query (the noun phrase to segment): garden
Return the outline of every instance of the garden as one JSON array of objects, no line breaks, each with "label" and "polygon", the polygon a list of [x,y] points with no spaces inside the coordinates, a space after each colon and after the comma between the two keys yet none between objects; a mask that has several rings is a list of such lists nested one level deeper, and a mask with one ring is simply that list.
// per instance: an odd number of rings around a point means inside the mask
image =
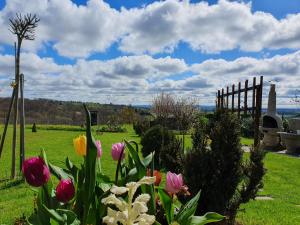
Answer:
[{"label": "garden", "polygon": [[[58,125],[48,120],[46,124],[33,123],[25,126],[24,98],[23,93],[24,75],[20,73],[20,57],[22,40],[34,40],[34,32],[40,20],[36,15],[28,14],[24,16],[17,14],[15,18],[10,20],[11,32],[18,37],[15,46],[15,81],[10,84],[13,90],[4,124],[1,128],[0,161],[0,224],[31,225],[158,225],[203,225],[207,224],[228,225],[289,225],[300,224],[300,121],[298,117],[290,118],[286,121],[277,114],[275,84],[271,84],[267,110],[262,116],[263,75],[257,85],[255,76],[251,87],[246,79],[243,89],[239,81],[237,92],[233,84],[231,91],[223,88],[216,93],[216,107],[209,113],[202,112],[194,99],[175,96],[162,92],[153,99],[151,107],[142,113],[133,107],[124,107],[118,110],[111,110],[104,123],[98,123],[99,111],[89,109],[96,104],[82,102],[82,108],[71,113],[73,118],[66,120],[71,123],[76,121],[81,126],[69,125]],[[252,96],[252,108],[248,104],[248,91]],[[241,107],[241,93],[245,99]],[[59,107],[59,111],[63,114],[63,107]],[[234,105],[237,96],[237,109]],[[13,110],[12,120],[9,116]],[[20,137],[16,134],[19,129]]]},{"label": "garden", "polygon": [[[299,218],[299,181],[299,159],[286,155],[268,152],[264,159],[264,166],[267,171],[263,179],[263,187],[259,184],[255,198],[240,204],[236,212],[236,223],[245,224],[296,224]],[[208,196],[217,195],[223,196],[225,184],[218,183],[218,179],[214,181],[212,176],[216,176],[209,166],[212,162],[209,161],[210,156],[200,151],[193,150],[193,146],[197,146],[200,150],[203,143],[212,141],[202,139],[203,123],[200,122],[191,134],[187,132],[185,140],[187,152],[185,154],[186,165],[181,166],[175,158],[166,155],[164,162],[170,162],[159,166],[160,158],[152,160],[158,165],[155,169],[159,169],[162,180],[158,190],[164,190],[167,186],[167,173],[170,168],[173,174],[184,174],[184,183],[189,182],[185,195],[176,194],[182,203],[186,202],[196,195],[197,187],[208,192],[201,191],[203,197],[198,204],[199,215],[204,215],[205,210],[214,209],[224,215],[227,211],[221,208],[219,197],[211,201]],[[81,129],[70,131],[70,127],[60,126],[60,130],[48,128],[44,125],[37,125],[37,132],[32,132],[31,127],[26,128],[26,138],[28,146],[27,158],[39,156],[43,150],[47,156],[47,162],[53,166],[63,168],[66,172],[68,167],[65,163],[66,156],[79,169],[84,160],[74,147],[73,139],[85,134]],[[4,179],[9,177],[8,172],[11,164],[2,162],[10,162],[9,146],[9,142],[5,147],[4,154],[1,160],[1,175],[0,192],[1,224],[23,224],[39,208],[36,201],[38,188],[32,186],[21,177],[15,180]],[[164,130],[156,124],[141,137],[133,130],[133,126],[129,124],[126,128],[127,132],[97,134],[96,129],[91,129],[95,139],[101,141],[102,148],[101,161],[101,174],[105,174],[105,180],[114,183],[116,176],[116,170],[118,166],[118,161],[112,154],[112,144],[126,141],[130,141],[131,150],[136,149],[135,142],[139,146],[139,159],[143,159],[143,154],[147,155],[147,151],[140,152],[146,144],[144,138],[147,134],[157,139],[157,130]],[[170,134],[169,130],[160,133],[166,136],[165,143],[174,141],[172,149],[178,149],[178,140],[182,140],[182,134]],[[211,182],[208,187],[213,185],[220,186],[219,190],[214,188],[212,193],[205,189],[206,183],[199,184],[192,179],[208,180],[204,182]],[[130,170],[124,161],[123,172],[119,171],[119,185],[123,182],[124,172]],[[60,176],[51,169],[52,173],[53,188],[60,183],[55,175]],[[72,196],[69,203],[60,203],[61,209],[69,208],[76,197]],[[248,145],[252,138],[240,138],[241,145]],[[243,159],[248,160],[251,153],[244,153]],[[199,163],[201,159],[193,160],[194,157],[207,158]],[[73,220],[72,223],[57,222],[57,224],[76,224]],[[129,152],[128,146],[125,151],[127,161]],[[201,201],[212,204],[210,206],[201,203]],[[96,171],[100,169],[95,161]],[[206,120],[202,116],[200,121]],[[174,207],[181,207],[176,203]],[[150,162],[147,169],[151,168]],[[166,217],[166,211],[162,217]],[[137,181],[139,179],[131,178]]]}]

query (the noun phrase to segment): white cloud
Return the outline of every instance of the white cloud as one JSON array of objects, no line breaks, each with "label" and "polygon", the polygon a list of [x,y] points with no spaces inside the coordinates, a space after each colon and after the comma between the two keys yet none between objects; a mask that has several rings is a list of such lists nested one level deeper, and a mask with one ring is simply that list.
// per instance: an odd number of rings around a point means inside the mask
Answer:
[{"label": "white cloud", "polygon": [[102,0],[89,0],[86,5],[78,6],[70,0],[9,0],[0,14],[0,43],[12,44],[13,37],[8,31],[8,18],[13,17],[16,12],[29,13],[37,13],[41,19],[37,32],[37,39],[33,42],[24,42],[25,49],[35,51],[50,44],[61,56],[85,58],[95,52],[103,52],[110,47],[113,43],[117,43],[121,51],[137,54],[150,53],[172,52],[180,42],[186,42],[192,49],[206,53],[214,53],[238,48],[244,51],[259,51],[265,48],[276,49],[285,48],[300,49],[300,13],[289,15],[285,18],[280,20],[268,13],[251,11],[251,4],[247,4],[240,1],[232,1],[220,0],[217,4],[209,5],[205,2],[193,3],[186,1],[170,0],[155,2],[140,8],[115,10]]},{"label": "white cloud", "polygon": [[[253,76],[264,75],[265,83],[264,95],[267,96],[268,80],[277,84],[278,101],[280,105],[288,104],[291,93],[300,88],[300,51],[297,52],[285,55],[279,55],[269,58],[259,59],[244,57],[229,61],[223,59],[209,60],[189,66],[182,60],[168,57],[155,59],[147,55],[119,57],[111,60],[79,60],[73,65],[58,65],[50,58],[43,58],[31,53],[25,53],[21,55],[22,65],[21,71],[25,74],[26,83],[25,88],[25,96],[32,98],[51,98],[67,100],[73,100],[92,101],[104,103],[112,102],[126,104],[135,103],[150,103],[152,98],[161,91],[169,92],[176,95],[197,97],[201,104],[214,104],[215,93],[219,89],[247,79],[251,81]],[[14,57],[10,55],[0,55],[0,83],[2,87],[1,96],[9,96],[11,91],[9,84],[13,76],[14,66]],[[188,73],[193,75],[187,77],[177,75]]]}]

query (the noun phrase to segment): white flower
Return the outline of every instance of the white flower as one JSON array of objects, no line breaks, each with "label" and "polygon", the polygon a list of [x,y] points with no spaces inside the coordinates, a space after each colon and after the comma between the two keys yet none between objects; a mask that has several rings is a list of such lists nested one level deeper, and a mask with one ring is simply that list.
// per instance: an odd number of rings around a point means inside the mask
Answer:
[{"label": "white flower", "polygon": [[[106,198],[102,199],[102,203],[106,205],[110,204],[116,206],[119,211],[114,210],[108,207],[107,217],[106,215],[103,219],[103,222],[109,225],[117,225],[118,222],[124,225],[152,225],[155,221],[155,216],[146,214],[148,210],[147,203],[150,199],[150,194],[142,194],[137,197],[133,203],[133,197],[135,193],[139,186],[143,184],[147,184],[149,185],[155,183],[155,177],[145,177],[140,180],[141,181],[135,182],[126,183],[126,187],[121,187],[113,186],[111,189],[112,194]],[[116,195],[120,195],[125,193],[128,192],[128,202],[127,202],[120,198],[117,198]]]}]

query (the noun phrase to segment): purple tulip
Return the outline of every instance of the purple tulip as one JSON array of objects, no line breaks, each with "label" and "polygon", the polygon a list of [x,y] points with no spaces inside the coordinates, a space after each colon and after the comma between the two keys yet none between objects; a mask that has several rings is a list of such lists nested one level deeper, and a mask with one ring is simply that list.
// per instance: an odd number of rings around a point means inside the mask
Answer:
[{"label": "purple tulip", "polygon": [[112,149],[111,153],[113,160],[118,161],[120,157],[123,160],[125,157],[125,152],[122,150],[125,148],[125,144],[123,143],[116,143],[112,145]]},{"label": "purple tulip", "polygon": [[22,172],[28,184],[35,187],[39,187],[47,183],[50,177],[50,173],[49,169],[42,158],[40,157],[33,157],[24,161],[22,168]]},{"label": "purple tulip", "polygon": [[178,174],[178,175],[174,173],[168,172],[167,171],[166,180],[166,188],[165,186],[166,191],[170,193],[175,194],[181,191],[184,186],[182,175],[183,174]]},{"label": "purple tulip", "polygon": [[95,142],[97,149],[97,157],[100,158],[101,158],[102,154],[102,146],[100,140],[98,140]]},{"label": "purple tulip", "polygon": [[75,188],[71,179],[65,179],[60,181],[56,188],[56,199],[61,202],[66,203],[72,199],[74,197],[75,193]]}]

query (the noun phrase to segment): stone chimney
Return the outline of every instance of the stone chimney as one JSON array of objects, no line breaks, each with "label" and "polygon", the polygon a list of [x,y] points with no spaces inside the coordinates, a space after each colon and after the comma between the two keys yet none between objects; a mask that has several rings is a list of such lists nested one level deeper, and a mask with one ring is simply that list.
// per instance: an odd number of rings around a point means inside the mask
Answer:
[{"label": "stone chimney", "polygon": [[272,115],[276,115],[276,97],[275,84],[271,84],[270,90],[269,92],[268,103],[267,114]]}]

